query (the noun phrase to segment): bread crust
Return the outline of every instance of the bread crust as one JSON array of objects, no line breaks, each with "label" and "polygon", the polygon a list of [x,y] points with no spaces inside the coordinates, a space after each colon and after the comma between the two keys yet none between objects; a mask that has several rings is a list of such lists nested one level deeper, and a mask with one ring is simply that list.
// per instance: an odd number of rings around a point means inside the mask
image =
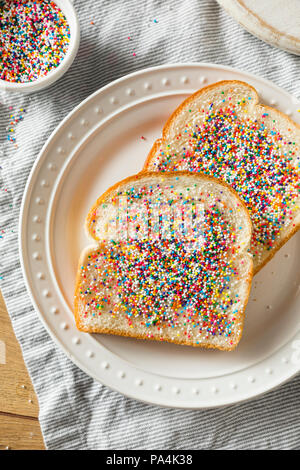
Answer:
[{"label": "bread crust", "polygon": [[[277,114],[286,121],[287,125],[291,126],[297,130],[300,134],[300,125],[296,123],[281,111],[259,102],[259,95],[254,87],[245,82],[237,80],[224,80],[207,86],[202,88],[191,95],[180,104],[171,115],[165,124],[162,131],[162,138],[156,140],[149,152],[143,167],[142,172],[149,172],[152,160],[155,158],[160,146],[165,142],[169,129],[185,107],[206,92],[229,84],[233,87],[236,85],[240,85],[247,86],[253,92],[256,99],[252,106],[258,106],[263,110],[270,111],[273,113]],[[280,240],[275,244],[270,252],[259,265],[256,265],[254,269],[254,276],[272,259],[277,252],[300,228],[300,220],[295,226],[291,226],[290,229],[284,238]]]},{"label": "bread crust", "polygon": [[[253,274],[253,268],[252,255],[245,253],[245,255],[249,260],[249,267],[246,281],[246,294],[243,308],[238,312],[237,321],[240,325],[239,332],[235,336],[233,345],[224,346],[208,343],[202,343],[196,344],[188,339],[176,338],[172,339],[166,338],[162,340],[160,336],[154,332],[154,337],[150,338],[145,334],[141,334],[130,330],[126,331],[117,328],[111,329],[104,327],[86,327],[82,324],[79,310],[79,306],[81,279],[81,267],[85,260],[87,254],[92,249],[100,249],[104,246],[102,242],[85,248],[80,257],[77,271],[74,300],[74,315],[77,328],[81,331],[89,333],[97,333],[110,334],[139,339],[155,340],[167,342],[179,345],[183,345],[197,347],[203,347],[209,349],[218,349],[224,351],[231,351],[235,349],[241,339],[243,331],[245,316],[245,311],[249,298]],[[98,206],[102,203],[113,193],[129,182],[135,182],[140,180],[147,176],[153,177],[155,175],[159,178],[165,178],[169,176],[174,176],[178,177],[182,176],[190,178],[215,182],[218,186],[222,186],[228,190],[235,198],[244,210],[244,215],[246,216],[249,227],[248,237],[250,241],[252,226],[252,222],[247,207],[233,188],[223,181],[219,180],[214,177],[200,173],[193,173],[188,171],[166,172],[160,174],[157,172],[144,172],[144,171],[129,177],[117,183],[111,187],[101,196],[97,200],[90,210],[86,220],[86,226],[89,236],[98,243],[99,239],[94,234],[92,230],[92,221]]]}]

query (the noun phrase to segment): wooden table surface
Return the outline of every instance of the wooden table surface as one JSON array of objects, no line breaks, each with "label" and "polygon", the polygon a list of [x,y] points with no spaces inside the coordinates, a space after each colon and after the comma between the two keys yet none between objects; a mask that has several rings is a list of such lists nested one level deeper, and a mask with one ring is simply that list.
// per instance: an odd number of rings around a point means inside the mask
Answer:
[{"label": "wooden table surface", "polygon": [[2,295],[0,294],[0,450],[41,450],[45,448],[38,419],[39,408],[37,399],[23,359],[20,347],[13,330]]}]

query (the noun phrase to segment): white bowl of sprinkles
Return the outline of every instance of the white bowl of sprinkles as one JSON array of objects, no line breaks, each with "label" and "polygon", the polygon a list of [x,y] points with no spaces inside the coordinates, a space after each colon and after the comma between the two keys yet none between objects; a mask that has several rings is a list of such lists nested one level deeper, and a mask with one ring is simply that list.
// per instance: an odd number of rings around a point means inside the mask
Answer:
[{"label": "white bowl of sprinkles", "polygon": [[[5,36],[0,37],[3,47],[0,51],[0,91],[28,93],[39,91],[51,85],[63,75],[70,67],[77,53],[80,40],[80,32],[78,19],[72,0],[19,0],[14,1],[0,0],[0,19],[1,35],[5,34],[6,21],[14,17],[18,23],[25,13],[12,10],[11,3],[15,4],[19,8],[28,8],[27,13],[32,5],[32,9],[22,25],[29,25],[28,21],[32,21],[32,29],[44,27],[47,40],[42,42],[43,49],[38,50],[39,42],[34,36],[30,37],[23,33],[16,37],[17,50],[16,55],[17,59],[13,60],[15,54],[11,46],[9,51],[5,50]],[[33,55],[26,55],[28,44],[33,44]],[[25,42],[24,55],[22,55],[21,47]],[[46,52],[48,43],[50,53]],[[44,10],[46,15],[44,19],[42,17]],[[53,19],[53,28],[50,24]],[[55,41],[52,40],[55,34]],[[30,57],[33,62],[30,64]],[[58,19],[58,23],[54,20]]]}]

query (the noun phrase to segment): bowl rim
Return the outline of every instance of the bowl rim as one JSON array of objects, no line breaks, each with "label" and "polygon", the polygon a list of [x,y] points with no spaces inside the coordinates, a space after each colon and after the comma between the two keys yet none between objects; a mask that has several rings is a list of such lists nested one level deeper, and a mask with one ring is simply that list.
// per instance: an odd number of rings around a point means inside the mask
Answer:
[{"label": "bowl rim", "polygon": [[73,4],[73,0],[53,0],[62,11],[66,17],[70,28],[70,41],[67,52],[58,67],[51,71],[45,76],[33,81],[20,83],[12,82],[0,79],[0,90],[11,92],[19,92],[28,93],[41,90],[51,85],[60,78],[69,68],[73,62],[78,51],[80,39],[80,28],[77,14]]}]

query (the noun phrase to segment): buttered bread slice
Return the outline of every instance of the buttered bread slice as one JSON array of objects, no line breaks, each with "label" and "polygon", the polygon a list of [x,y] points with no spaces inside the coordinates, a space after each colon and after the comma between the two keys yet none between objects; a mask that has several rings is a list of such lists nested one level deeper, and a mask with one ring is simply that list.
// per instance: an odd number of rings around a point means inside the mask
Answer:
[{"label": "buttered bread slice", "polygon": [[253,225],[251,245],[255,272],[259,271],[265,263],[273,257],[276,251],[300,228],[300,128],[285,115],[273,108],[260,104],[258,95],[255,89],[246,83],[238,81],[223,81],[203,88],[185,100],[174,112],[165,125],[161,139],[155,142],[144,167],[145,171],[176,171],[181,170],[205,173],[226,182],[235,189],[248,208]]},{"label": "buttered bread slice", "polygon": [[79,264],[75,296],[75,316],[78,329],[86,332],[106,333],[145,339],[173,342],[179,344],[231,350],[236,347],[242,335],[245,308],[247,303],[252,277],[252,258],[249,252],[252,226],[248,212],[244,204],[230,187],[208,176],[186,172],[172,173],[142,173],[126,179],[115,185],[100,197],[92,208],[87,218],[88,233],[94,239],[95,245],[83,251]]}]

